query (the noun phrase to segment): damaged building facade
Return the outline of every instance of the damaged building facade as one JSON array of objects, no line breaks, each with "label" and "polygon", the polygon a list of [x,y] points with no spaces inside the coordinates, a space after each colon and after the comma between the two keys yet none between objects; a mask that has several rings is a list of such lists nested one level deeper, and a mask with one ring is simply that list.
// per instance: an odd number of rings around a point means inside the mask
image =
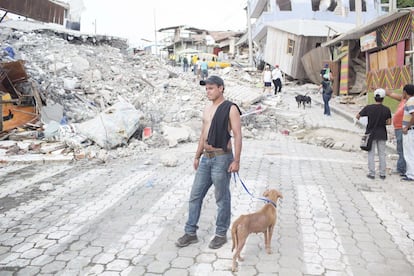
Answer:
[{"label": "damaged building facade", "polygon": [[[273,65],[277,64],[287,75],[295,79],[307,79],[315,82],[315,76],[326,61],[332,60],[332,56],[328,48],[323,48],[313,53],[313,57],[302,60],[302,56],[319,47],[330,38],[334,38],[340,34],[355,27],[357,16],[354,0],[344,1],[320,1],[302,0],[298,1],[282,0],[275,1],[263,0],[256,0],[248,2],[248,20],[253,21],[251,34],[255,49],[255,59],[257,64],[261,61]],[[374,0],[362,0],[361,24],[365,23],[378,16],[380,9],[380,1]],[[318,30],[312,34],[309,29]]]},{"label": "damaged building facade", "polygon": [[[412,83],[414,71],[412,58],[414,23],[413,8],[395,10],[388,14],[381,16],[361,27],[353,29],[330,41],[325,44],[328,47],[333,47],[335,54],[340,65],[340,92],[342,95],[356,93],[368,93],[368,101],[372,103],[372,92],[379,87],[401,94],[405,84]],[[387,97],[384,103],[394,110],[399,103]],[[367,89],[363,90],[354,89],[362,82]],[[360,69],[359,68],[363,69],[362,74]]]}]

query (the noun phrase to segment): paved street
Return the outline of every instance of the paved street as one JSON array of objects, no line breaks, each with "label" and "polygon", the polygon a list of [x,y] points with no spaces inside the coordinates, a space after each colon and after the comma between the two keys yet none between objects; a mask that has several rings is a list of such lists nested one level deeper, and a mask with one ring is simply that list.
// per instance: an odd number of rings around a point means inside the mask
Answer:
[{"label": "paved street", "polygon": [[[399,175],[387,175],[386,180],[367,180],[366,152],[345,152],[302,143],[290,136],[275,132],[267,134],[268,140],[244,139],[240,176],[252,193],[258,197],[267,188],[276,188],[285,196],[278,204],[278,218],[272,242],[273,255],[265,252],[263,235],[251,234],[242,253],[246,260],[239,263],[239,273],[231,273],[231,241],[218,250],[209,249],[208,244],[214,233],[216,208],[212,189],[203,205],[198,236],[200,241],[185,248],[177,248],[174,243],[182,234],[187,214],[187,202],[194,175],[192,164],[196,144],[186,144],[168,150],[178,158],[177,167],[165,167],[158,162],[165,151],[160,149],[127,159],[121,159],[104,163],[91,162],[35,164],[16,164],[0,167],[0,275],[264,275],[356,275],[414,275],[414,184],[399,182]],[[304,114],[304,119],[309,125],[339,128],[354,132],[362,131],[349,120],[335,113],[330,117],[324,117],[320,106],[315,103],[311,108],[298,111],[293,96],[295,92],[291,89],[282,96],[291,109]],[[238,182],[232,182],[232,222],[240,215],[257,211],[264,203],[250,197]],[[391,168],[395,165],[391,161],[386,165]]]}]

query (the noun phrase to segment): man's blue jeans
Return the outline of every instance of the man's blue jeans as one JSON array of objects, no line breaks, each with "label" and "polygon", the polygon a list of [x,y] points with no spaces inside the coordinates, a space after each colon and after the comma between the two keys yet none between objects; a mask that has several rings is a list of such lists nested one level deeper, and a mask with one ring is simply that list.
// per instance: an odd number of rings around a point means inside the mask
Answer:
[{"label": "man's blue jeans", "polygon": [[189,202],[189,212],[188,219],[185,226],[185,233],[190,234],[195,234],[199,226],[197,226],[200,216],[203,200],[210,187],[214,184],[214,190],[217,207],[216,230],[216,235],[221,236],[225,236],[230,225],[231,213],[231,203],[230,184],[231,174],[227,171],[233,159],[232,153],[208,158],[204,156],[200,159],[200,163],[196,173],[191,192]]},{"label": "man's blue jeans", "polygon": [[374,176],[375,176],[375,152],[376,152],[375,148],[377,148],[379,160],[379,175],[382,176],[386,176],[386,152],[385,154],[386,146],[386,141],[384,140],[373,140],[372,142],[372,146],[370,151],[368,151],[368,165],[369,175]]},{"label": "man's blue jeans", "polygon": [[329,116],[331,115],[329,103],[330,99],[331,99],[331,95],[326,94],[328,93],[323,93],[323,97],[324,105],[324,115],[328,115]]},{"label": "man's blue jeans", "polygon": [[398,154],[397,169],[398,172],[401,173],[405,174],[406,172],[406,163],[404,158],[403,149],[403,141],[402,143],[403,136],[402,129],[394,129],[395,133],[396,141],[396,149]]}]

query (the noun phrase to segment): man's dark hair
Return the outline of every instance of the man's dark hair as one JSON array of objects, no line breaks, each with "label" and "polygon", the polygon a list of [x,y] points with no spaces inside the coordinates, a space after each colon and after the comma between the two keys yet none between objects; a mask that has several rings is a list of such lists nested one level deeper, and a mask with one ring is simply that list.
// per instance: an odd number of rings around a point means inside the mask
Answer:
[{"label": "man's dark hair", "polygon": [[405,91],[408,95],[413,96],[414,94],[414,85],[412,84],[408,84],[404,86],[403,91]]},{"label": "man's dark hair", "polygon": [[376,102],[383,102],[384,98],[381,98],[381,97],[377,95],[376,94],[374,98]]}]

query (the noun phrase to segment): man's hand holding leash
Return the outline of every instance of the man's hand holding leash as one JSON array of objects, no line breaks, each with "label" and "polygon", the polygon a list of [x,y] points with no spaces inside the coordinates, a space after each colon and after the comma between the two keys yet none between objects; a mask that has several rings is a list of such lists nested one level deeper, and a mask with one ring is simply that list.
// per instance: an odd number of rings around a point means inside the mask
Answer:
[{"label": "man's hand holding leash", "polygon": [[233,160],[230,165],[228,169],[228,172],[233,173],[238,172],[239,170],[240,165],[240,161],[238,160]]}]

